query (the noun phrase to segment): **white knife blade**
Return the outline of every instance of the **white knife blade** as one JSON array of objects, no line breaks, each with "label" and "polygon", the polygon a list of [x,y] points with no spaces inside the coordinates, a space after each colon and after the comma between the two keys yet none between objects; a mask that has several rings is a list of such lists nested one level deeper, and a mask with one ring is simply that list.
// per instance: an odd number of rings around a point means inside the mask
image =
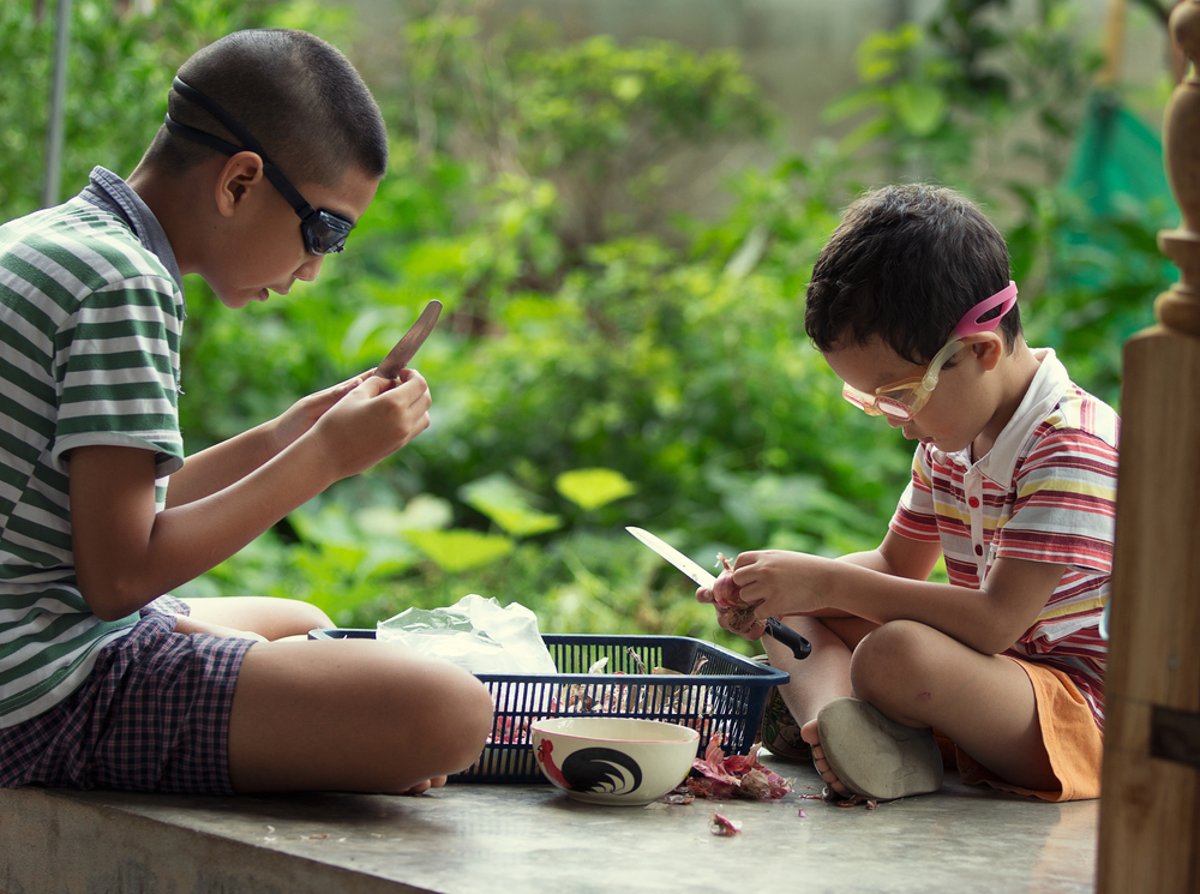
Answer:
[{"label": "white knife blade", "polygon": [[627,526],[626,530],[632,535],[700,586],[711,588],[716,581],[716,577],[690,558],[650,532],[635,526]]},{"label": "white knife blade", "polygon": [[[633,526],[626,526],[625,530],[693,581],[703,587],[712,588],[717,578],[696,562],[655,535],[639,527]],[[791,649],[796,659],[804,659],[811,651],[811,645],[806,638],[774,617],[766,619],[766,634],[772,636]]]}]

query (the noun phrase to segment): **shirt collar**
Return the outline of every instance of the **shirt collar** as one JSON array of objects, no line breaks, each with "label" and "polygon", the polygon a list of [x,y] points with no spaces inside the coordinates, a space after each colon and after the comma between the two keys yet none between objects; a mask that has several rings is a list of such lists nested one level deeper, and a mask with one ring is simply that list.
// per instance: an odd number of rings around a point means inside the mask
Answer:
[{"label": "shirt collar", "polygon": [[[1003,428],[989,452],[974,464],[974,468],[989,479],[999,484],[1006,484],[1010,481],[1021,450],[1029,436],[1068,392],[1071,384],[1066,368],[1056,357],[1054,350],[1049,348],[1037,348],[1032,351],[1039,364],[1039,368],[1014,414]],[[949,461],[965,469],[971,469],[970,446],[951,454],[942,454],[937,458]]]},{"label": "shirt collar", "polygon": [[89,185],[81,192],[80,197],[99,208],[117,214],[127,222],[142,245],[157,257],[173,278],[182,293],[183,289],[183,279],[170,242],[162,226],[144,200],[119,176],[100,166],[96,166],[91,172]]}]

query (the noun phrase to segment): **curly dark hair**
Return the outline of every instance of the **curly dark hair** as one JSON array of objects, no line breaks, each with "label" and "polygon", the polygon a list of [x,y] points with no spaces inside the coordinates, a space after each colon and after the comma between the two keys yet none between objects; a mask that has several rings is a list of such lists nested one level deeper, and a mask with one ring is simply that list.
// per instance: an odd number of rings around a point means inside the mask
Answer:
[{"label": "curly dark hair", "polygon": [[[901,357],[914,363],[927,363],[940,349],[959,320],[972,306],[1005,287],[1010,279],[1010,257],[1003,237],[977,206],[954,190],[922,184],[894,185],[867,192],[847,208],[840,223],[816,261],[807,291],[805,329],[817,349],[826,352],[841,344],[862,344],[877,335]],[[1019,311],[1015,305],[1002,319],[1000,330],[1009,349],[1021,331]]]}]

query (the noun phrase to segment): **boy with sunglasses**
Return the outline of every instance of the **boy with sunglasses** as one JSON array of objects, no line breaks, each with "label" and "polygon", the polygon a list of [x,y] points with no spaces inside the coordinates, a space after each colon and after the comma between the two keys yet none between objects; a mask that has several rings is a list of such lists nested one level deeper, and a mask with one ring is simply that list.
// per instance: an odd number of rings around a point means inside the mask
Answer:
[{"label": "boy with sunglasses", "polygon": [[239,308],[317,276],[326,255],[340,250],[373,197],[387,165],[387,138],[380,111],[355,69],[335,48],[303,31],[264,30],[233,33],[198,52],[181,66],[169,96],[167,120],[127,181],[99,167],[78,197],[0,227],[0,555],[0,784],[211,793],[287,790],[422,792],[475,761],[490,729],[491,699],[478,679],[448,663],[425,661],[369,640],[305,642],[304,633],[332,622],[304,602],[250,597],[179,601],[169,591],[215,566],[329,485],[386,459],[429,426],[429,387],[413,369],[393,381],[367,373],[300,400],[278,418],[186,459],[178,426],[179,344],[186,315],[181,275],[198,272],[227,307]]},{"label": "boy with sunglasses", "polygon": [[[953,750],[962,779],[1051,801],[1098,797],[1103,728],[1105,646],[1098,629],[1111,573],[1119,419],[1111,408],[1073,384],[1051,349],[1032,349],[1024,342],[1005,242],[976,206],[950,190],[912,184],[870,192],[851,205],[815,264],[807,294],[806,331],[843,383],[846,400],[917,442],[911,477],[880,547],[838,560],[778,550],[744,552],[735,560],[734,581],[758,620],[738,633],[757,639],[766,618],[778,615],[812,641],[812,655],[800,663],[771,639],[763,640],[771,663],[792,673],[781,693],[832,796],[889,799],[935,791],[943,780],[941,744]],[[928,580],[939,559],[943,559],[949,583]],[[711,603],[712,591],[700,589],[698,599]]]}]

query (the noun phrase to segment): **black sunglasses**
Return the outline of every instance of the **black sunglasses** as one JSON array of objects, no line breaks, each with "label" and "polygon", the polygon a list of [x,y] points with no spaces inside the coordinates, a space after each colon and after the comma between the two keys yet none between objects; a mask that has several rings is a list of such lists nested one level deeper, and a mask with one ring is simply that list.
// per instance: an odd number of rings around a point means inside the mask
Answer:
[{"label": "black sunglasses", "polygon": [[263,161],[265,176],[293,208],[300,219],[300,228],[307,252],[316,255],[341,252],[354,224],[340,215],[324,209],[316,209],[308,203],[277,166],[272,163],[263,148],[248,131],[214,101],[176,77],[172,84],[173,89],[185,99],[203,108],[242,141],[243,146],[238,146],[216,136],[176,121],[167,114],[165,124],[170,132],[182,138],[206,145],[229,156],[248,150],[257,153]]}]

